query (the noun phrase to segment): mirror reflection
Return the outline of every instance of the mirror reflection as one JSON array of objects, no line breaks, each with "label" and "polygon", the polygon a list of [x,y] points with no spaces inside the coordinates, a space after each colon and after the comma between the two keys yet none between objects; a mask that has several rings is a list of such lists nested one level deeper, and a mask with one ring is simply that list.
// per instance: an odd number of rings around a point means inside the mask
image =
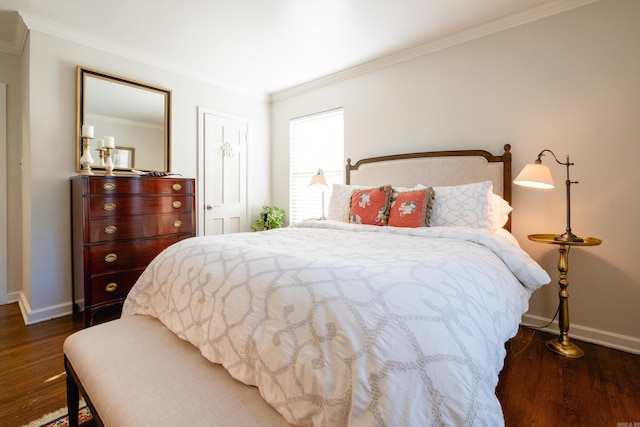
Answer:
[{"label": "mirror reflection", "polygon": [[115,172],[129,172],[133,169],[144,171],[155,171],[170,172],[169,156],[170,150],[170,115],[171,91],[161,88],[111,75],[94,70],[78,67],[78,78],[77,171],[81,170],[80,159],[82,152],[81,130],[83,125],[93,126],[94,138],[90,141],[91,156],[94,160],[93,170],[104,170],[104,136],[114,136],[116,149],[112,151],[112,159],[115,166]]}]

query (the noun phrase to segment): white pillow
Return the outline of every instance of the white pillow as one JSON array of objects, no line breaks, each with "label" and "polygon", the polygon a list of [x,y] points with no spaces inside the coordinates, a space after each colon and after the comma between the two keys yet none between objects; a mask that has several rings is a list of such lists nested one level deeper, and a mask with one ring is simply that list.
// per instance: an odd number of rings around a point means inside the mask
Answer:
[{"label": "white pillow", "polygon": [[433,187],[435,194],[432,210],[431,219],[431,226],[455,226],[479,228],[494,229],[494,223],[491,218],[493,213],[491,195],[493,194],[491,181],[454,186],[440,187]]},{"label": "white pillow", "polygon": [[332,191],[329,202],[327,214],[327,219],[330,220],[345,222],[349,223],[350,203],[351,195],[357,190],[371,188],[371,186],[361,186],[338,184],[333,183],[332,186]]},{"label": "white pillow", "polygon": [[498,230],[502,228],[507,222],[509,218],[509,214],[513,209],[508,202],[498,195],[492,193],[491,197],[492,205],[492,214],[491,218],[493,230]]}]

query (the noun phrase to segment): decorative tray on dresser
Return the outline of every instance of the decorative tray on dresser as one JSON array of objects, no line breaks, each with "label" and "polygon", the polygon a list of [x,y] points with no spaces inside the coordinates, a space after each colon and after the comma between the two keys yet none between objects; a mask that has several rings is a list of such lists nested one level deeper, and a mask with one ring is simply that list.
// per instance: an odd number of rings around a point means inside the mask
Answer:
[{"label": "decorative tray on dresser", "polygon": [[73,263],[73,293],[74,311],[84,311],[85,327],[91,326],[96,310],[122,303],[133,285],[144,269],[158,253],[173,243],[195,235],[195,180],[190,178],[80,175],[71,178]]}]

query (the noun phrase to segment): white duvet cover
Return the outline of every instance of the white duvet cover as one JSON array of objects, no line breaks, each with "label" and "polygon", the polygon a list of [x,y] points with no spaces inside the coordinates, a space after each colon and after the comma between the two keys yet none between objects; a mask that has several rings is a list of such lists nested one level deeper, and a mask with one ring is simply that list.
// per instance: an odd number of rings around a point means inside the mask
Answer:
[{"label": "white duvet cover", "polygon": [[190,238],[165,249],[148,267],[129,294],[123,310],[123,316],[136,314],[156,316],[174,333],[198,347],[205,358],[223,365],[236,379],[258,387],[262,396],[292,424],[322,426],[397,426],[462,425],[495,426],[504,425],[501,407],[494,393],[505,356],[504,342],[515,335],[532,291],[550,281],[549,276],[510,239],[488,230],[444,227],[409,229],[355,225],[323,220],[265,232]]}]

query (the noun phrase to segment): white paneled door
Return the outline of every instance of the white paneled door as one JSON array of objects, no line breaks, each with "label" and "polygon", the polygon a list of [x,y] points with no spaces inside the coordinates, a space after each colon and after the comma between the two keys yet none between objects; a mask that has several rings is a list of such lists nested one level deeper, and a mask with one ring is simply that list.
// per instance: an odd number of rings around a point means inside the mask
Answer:
[{"label": "white paneled door", "polygon": [[6,83],[0,83],[0,180],[0,195],[3,199],[0,203],[0,304],[4,304],[7,302],[8,288],[8,240],[7,217],[7,206],[9,206],[7,195],[7,177],[6,173],[7,169],[6,150],[7,143],[6,132],[7,115],[6,98]]},{"label": "white paneled door", "polygon": [[202,230],[201,235],[216,235],[247,231],[247,137],[249,124],[246,119],[228,115],[200,108],[201,138],[202,170],[200,186],[202,187],[200,202],[203,214]]}]

